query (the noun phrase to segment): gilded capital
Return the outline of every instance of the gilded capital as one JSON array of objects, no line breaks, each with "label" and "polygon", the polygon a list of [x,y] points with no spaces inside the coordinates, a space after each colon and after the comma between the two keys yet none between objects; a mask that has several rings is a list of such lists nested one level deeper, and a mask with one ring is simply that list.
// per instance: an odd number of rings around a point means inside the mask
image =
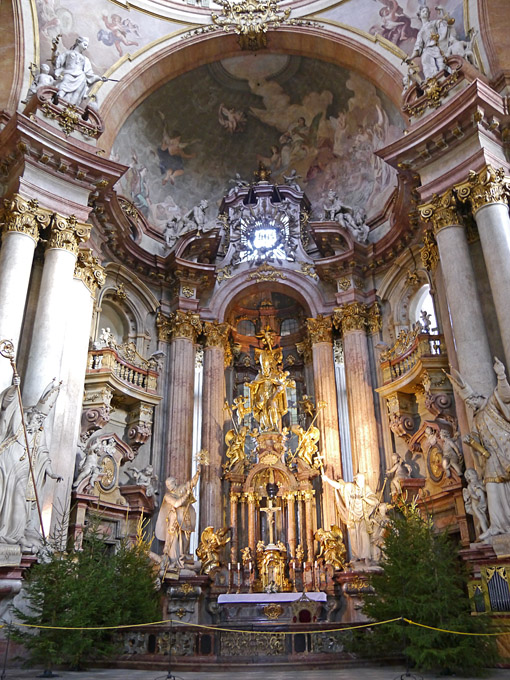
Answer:
[{"label": "gilded capital", "polygon": [[367,331],[367,317],[369,310],[368,306],[366,304],[357,302],[352,302],[334,310],[333,320],[336,328],[339,328],[343,334],[352,331]]},{"label": "gilded capital", "polygon": [[462,225],[462,220],[457,210],[455,195],[452,190],[449,190],[440,195],[434,194],[429,202],[418,207],[422,220],[431,224],[435,233],[446,227],[456,225]]},{"label": "gilded capital", "polygon": [[51,226],[50,235],[47,245],[47,250],[52,249],[61,249],[66,250],[77,256],[79,248],[79,244],[84,242],[89,238],[90,234],[91,226],[83,223],[79,223],[74,215],[66,217],[55,215]]},{"label": "gilded capital", "polygon": [[3,229],[4,234],[16,232],[28,235],[37,242],[39,235],[39,230],[49,225],[52,213],[40,207],[36,199],[25,199],[16,193],[13,198],[4,200]]},{"label": "gilded capital", "polygon": [[225,350],[227,349],[230,326],[227,322],[221,323],[217,321],[203,323],[203,332],[205,339],[205,347],[220,347]]},{"label": "gilded capital", "polygon": [[202,331],[202,324],[198,314],[187,311],[178,310],[167,317],[159,311],[157,316],[156,323],[158,330],[158,336],[160,340],[167,341],[179,338],[191,339],[195,343],[199,333]]},{"label": "gilded capital", "polygon": [[455,186],[457,196],[462,202],[470,200],[472,212],[476,213],[480,208],[493,203],[503,203],[508,204],[509,188],[509,179],[505,177],[503,168],[496,169],[489,165],[479,172],[471,171],[469,172],[467,181],[459,184]]},{"label": "gilded capital", "polygon": [[104,269],[101,265],[99,259],[93,255],[92,250],[87,248],[79,250],[75,267],[74,277],[82,280],[92,294],[95,295],[96,291],[104,285],[106,278]]},{"label": "gilded capital", "polygon": [[366,318],[367,328],[369,334],[373,334],[378,332],[382,330],[382,318],[380,310],[379,302],[374,302],[367,310]]},{"label": "gilded capital", "polygon": [[310,338],[307,337],[301,342],[296,343],[296,347],[298,354],[302,356],[305,364],[312,363],[312,349],[311,345]]},{"label": "gilded capital", "polygon": [[320,314],[315,318],[308,318],[306,321],[307,328],[311,343],[315,344],[323,342],[332,342],[332,320],[330,316],[324,316]]},{"label": "gilded capital", "polygon": [[426,230],[423,235],[423,240],[424,246],[420,251],[420,255],[423,266],[428,271],[434,271],[439,263],[439,252],[433,230]]}]

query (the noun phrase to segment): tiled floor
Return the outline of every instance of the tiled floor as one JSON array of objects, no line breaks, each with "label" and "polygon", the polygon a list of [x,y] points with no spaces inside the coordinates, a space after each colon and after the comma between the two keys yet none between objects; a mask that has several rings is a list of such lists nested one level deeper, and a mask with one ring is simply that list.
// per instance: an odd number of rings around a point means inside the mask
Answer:
[{"label": "tiled floor", "polygon": [[[401,667],[387,667],[367,666],[359,668],[319,670],[297,670],[292,669],[284,670],[251,670],[247,669],[212,673],[208,671],[198,672],[175,672],[174,676],[176,680],[238,680],[241,674],[243,680],[268,680],[268,676],[273,680],[398,680],[412,680],[416,679],[431,680],[439,677],[433,674],[417,675],[406,675],[405,669]],[[108,669],[95,669],[90,671],[80,672],[57,671],[61,680],[167,680],[168,672],[156,671],[151,671]],[[37,677],[42,671],[13,668],[7,668],[4,680],[27,680]],[[510,669],[506,670],[494,670],[486,677],[490,680],[510,680]],[[0,669],[0,679],[4,679]]]}]

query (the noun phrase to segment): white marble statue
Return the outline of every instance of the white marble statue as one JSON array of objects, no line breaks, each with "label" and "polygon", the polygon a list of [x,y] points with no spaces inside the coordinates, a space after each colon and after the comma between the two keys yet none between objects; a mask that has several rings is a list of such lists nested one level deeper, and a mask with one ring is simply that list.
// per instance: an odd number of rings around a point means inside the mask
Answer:
[{"label": "white marble statue", "polygon": [[463,489],[463,496],[466,512],[477,518],[479,523],[482,536],[488,532],[489,526],[487,516],[487,501],[485,489],[478,476],[477,471],[473,468],[467,468],[464,474],[467,483],[467,487]]},{"label": "white marble statue", "polygon": [[475,57],[473,51],[473,43],[477,32],[473,29],[468,30],[467,40],[460,40],[457,35],[455,29],[451,29],[446,50],[446,56],[461,56],[473,65],[475,65]]},{"label": "white marble statue", "polygon": [[464,468],[464,461],[463,454],[456,442],[456,436],[452,436],[447,429],[440,429],[439,434],[441,442],[442,454],[442,466],[447,477],[451,477],[451,469],[455,470],[459,476],[462,475]]},{"label": "white marble statue", "polygon": [[429,334],[431,330],[431,315],[429,312],[428,314],[426,310],[421,310],[420,315],[420,323],[422,327],[424,333],[425,333]]},{"label": "white marble statue", "polygon": [[288,175],[283,175],[286,184],[297,191],[301,191],[301,187],[299,185],[297,180],[302,177],[296,173],[298,172],[293,168]]},{"label": "white marble statue", "polygon": [[379,503],[371,518],[372,523],[370,536],[371,544],[371,561],[377,564],[380,561],[384,544],[387,527],[390,521],[387,512],[391,506],[386,503]]},{"label": "white marble statue", "polygon": [[421,57],[422,70],[426,81],[436,75],[445,68],[444,54],[442,47],[447,40],[449,29],[448,22],[442,11],[440,11],[440,17],[434,20],[430,18],[430,9],[426,6],[422,6],[418,11],[418,16],[422,23],[421,27],[416,38],[414,49],[408,61],[412,61],[415,57]]},{"label": "white marble statue", "polygon": [[133,466],[128,469],[130,475],[135,481],[135,483],[145,489],[145,493],[148,498],[152,497],[158,493],[157,486],[159,479],[154,473],[153,466],[149,464],[141,470],[139,470]]},{"label": "white marble statue", "polygon": [[78,469],[78,474],[73,484],[73,488],[77,488],[84,480],[88,480],[88,483],[84,486],[84,491],[91,490],[93,489],[96,482],[102,477],[103,473],[102,465],[100,463],[100,459],[104,451],[100,441],[97,440],[90,443],[85,452],[85,456],[80,463]]},{"label": "white marble statue", "polygon": [[203,199],[199,204],[191,209],[183,216],[179,218],[175,217],[167,224],[165,235],[165,239],[168,246],[172,249],[180,237],[189,232],[196,230],[198,234],[206,230],[207,222],[206,215],[206,211],[208,207],[208,201]]},{"label": "white marble statue", "polygon": [[57,397],[61,385],[52,381],[44,391],[36,405],[24,410],[33,473],[34,477],[31,476],[17,395],[18,378],[0,394],[0,543],[19,545],[24,552],[35,552],[40,548],[42,540],[36,503],[34,484],[41,502],[48,477],[60,482],[62,478],[53,472],[48,448],[45,440],[44,423]]},{"label": "white marble statue", "polygon": [[412,474],[412,467],[401,458],[397,453],[393,453],[391,457],[392,466],[386,471],[386,476],[390,481],[390,492],[392,497],[399,496],[402,492],[402,486],[401,484],[402,480],[411,478]]},{"label": "white marble statue", "polygon": [[364,474],[359,473],[354,476],[353,482],[346,482],[342,480],[335,481],[323,474],[322,479],[338,491],[338,510],[348,529],[352,556],[352,561],[369,565],[372,559],[372,544],[371,540],[372,526],[372,516],[379,505],[379,499],[366,483]]},{"label": "white marble statue", "polygon": [[89,59],[82,54],[89,46],[89,39],[85,37],[78,37],[71,48],[58,55],[56,62],[55,75],[57,83],[57,94],[59,99],[63,99],[70,104],[77,106],[81,106],[86,98],[90,88],[93,84],[99,81],[106,81],[107,78],[99,76],[94,73]]},{"label": "white marble statue", "polygon": [[50,68],[48,64],[41,64],[40,70],[33,72],[33,80],[27,92],[26,98],[22,100],[21,103],[27,103],[32,96],[37,92],[38,88],[45,86],[49,86],[53,85],[54,81],[54,77],[50,73]]},{"label": "white marble statue", "polygon": [[476,394],[456,370],[452,368],[452,374],[448,376],[453,386],[473,412],[473,431],[464,437],[464,441],[470,445],[477,455],[486,491],[490,526],[479,538],[484,539],[494,535],[510,533],[510,386],[507,379],[504,365],[496,357],[494,367],[497,378],[497,386],[489,397]]},{"label": "white marble statue", "polygon": [[324,205],[324,219],[337,222],[344,228],[360,243],[366,243],[368,236],[369,228],[366,224],[366,214],[362,208],[355,209],[343,203],[334,190],[329,190],[327,196],[326,202]]},{"label": "white marble statue", "polygon": [[194,490],[200,475],[200,465],[190,482],[179,485],[173,477],[167,478],[165,482],[166,490],[159,512],[156,524],[155,534],[158,539],[165,542],[163,551],[165,565],[182,566],[184,559],[189,553],[189,546],[190,534],[195,530],[196,520]]}]

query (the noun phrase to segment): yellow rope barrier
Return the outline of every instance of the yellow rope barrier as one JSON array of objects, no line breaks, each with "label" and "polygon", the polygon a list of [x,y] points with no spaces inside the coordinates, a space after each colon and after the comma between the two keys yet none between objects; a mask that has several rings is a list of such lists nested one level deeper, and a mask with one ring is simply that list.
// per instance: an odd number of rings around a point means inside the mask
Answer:
[{"label": "yellow rope barrier", "polygon": [[186,626],[221,632],[242,633],[261,635],[272,635],[276,633],[284,635],[344,632],[398,622],[404,622],[411,625],[448,634],[470,636],[488,636],[509,635],[510,631],[503,631],[488,633],[464,632],[439,628],[415,622],[404,617],[398,617],[389,620],[365,623],[347,627],[304,631],[300,630],[294,631],[276,631],[223,628],[204,624],[188,623],[171,619],[139,624],[127,624],[111,626],[83,627],[49,626],[20,623],[0,624],[0,629],[12,626],[31,628],[57,630],[116,630],[145,627],[166,624],[176,625],[180,627]]}]

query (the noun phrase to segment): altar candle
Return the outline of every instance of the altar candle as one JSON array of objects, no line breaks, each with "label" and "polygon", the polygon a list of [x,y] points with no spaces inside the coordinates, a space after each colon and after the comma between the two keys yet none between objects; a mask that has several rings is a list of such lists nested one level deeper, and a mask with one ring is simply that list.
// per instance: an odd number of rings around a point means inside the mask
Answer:
[{"label": "altar candle", "polygon": [[228,570],[230,573],[231,569],[231,565],[232,567],[231,563],[228,563]]},{"label": "altar candle", "polygon": [[251,573],[252,569],[252,563],[250,560],[249,565],[249,570]]}]

